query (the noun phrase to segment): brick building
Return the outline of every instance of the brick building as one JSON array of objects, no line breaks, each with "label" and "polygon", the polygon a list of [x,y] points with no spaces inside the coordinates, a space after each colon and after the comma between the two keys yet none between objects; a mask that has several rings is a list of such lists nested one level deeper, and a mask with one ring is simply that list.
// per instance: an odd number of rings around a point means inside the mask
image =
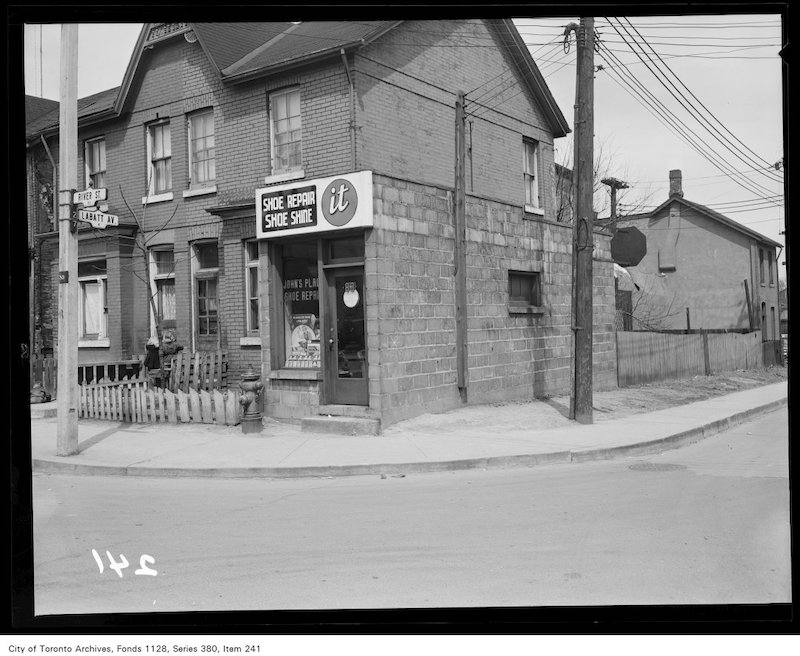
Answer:
[{"label": "brick building", "polygon": [[780,308],[778,300],[778,251],[782,245],[709,208],[683,197],[681,170],[669,172],[670,197],[651,212],[627,216],[619,220],[620,225],[635,225],[647,238],[647,253],[638,265],[627,269],[638,289],[633,292],[633,329],[654,329],[761,330],[763,341],[780,340]]},{"label": "brick building", "polygon": [[[80,184],[108,188],[107,211],[120,217],[120,225],[103,231],[79,228],[79,275],[83,297],[80,361],[114,360],[144,353],[144,343],[155,330],[149,295],[160,310],[165,328],[189,351],[221,348],[228,353],[232,386],[251,365],[264,376],[264,411],[271,416],[306,420],[322,414],[359,416],[376,426],[455,406],[568,392],[570,371],[571,225],[555,220],[553,140],[568,133],[569,127],[511,20],[199,24],[145,24],[121,87],[79,102]],[[595,386],[615,386],[613,274],[608,233],[595,233]],[[455,100],[459,89],[466,94],[466,302],[464,338],[457,336],[454,200]],[[57,232],[35,215],[42,272],[55,289]],[[36,157],[45,141],[57,161],[57,114],[28,125],[29,156]],[[41,314],[54,317],[53,295],[40,288]],[[54,345],[55,332],[43,333],[36,350]],[[467,353],[464,367],[459,371],[457,350]]]}]

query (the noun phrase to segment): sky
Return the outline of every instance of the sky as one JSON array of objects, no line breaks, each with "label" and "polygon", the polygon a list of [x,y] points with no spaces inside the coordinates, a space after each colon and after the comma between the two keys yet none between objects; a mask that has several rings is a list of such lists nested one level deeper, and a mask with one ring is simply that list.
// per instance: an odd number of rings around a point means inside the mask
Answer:
[{"label": "sky", "polygon": [[[627,16],[594,18],[599,44],[594,56],[595,157],[601,159],[600,174],[625,181],[631,187],[619,194],[619,213],[645,211],[662,203],[669,195],[669,170],[682,170],[684,198],[709,207],[784,245],[784,171],[773,168],[783,157],[781,62],[781,17],[776,14],[745,15]],[[79,28],[78,93],[80,98],[120,85],[142,24],[81,24]],[[576,44],[573,37],[567,53],[563,43],[564,26],[580,19],[567,16],[559,18],[515,19],[515,23],[570,126],[574,120]],[[59,24],[25,26],[25,82],[27,94],[59,100]],[[502,97],[503,80],[489,80],[472,96],[488,105]],[[572,143],[570,137],[556,140],[556,161],[568,165],[572,163]],[[608,190],[604,186],[594,199],[601,216],[608,216]],[[779,276],[785,280],[784,255],[781,251]]]}]

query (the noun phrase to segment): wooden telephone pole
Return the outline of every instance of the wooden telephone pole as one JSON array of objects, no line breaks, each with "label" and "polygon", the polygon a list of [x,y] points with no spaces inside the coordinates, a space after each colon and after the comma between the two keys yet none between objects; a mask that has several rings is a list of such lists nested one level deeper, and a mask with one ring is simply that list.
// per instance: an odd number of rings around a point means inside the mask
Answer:
[{"label": "wooden telephone pole", "polygon": [[77,185],[77,98],[78,24],[63,24],[61,31],[59,155],[59,172],[58,179],[60,184],[58,213],[59,233],[59,262],[57,388],[57,454],[61,457],[78,454],[78,395],[77,378],[78,330],[77,234],[74,230],[73,209],[73,194]]},{"label": "wooden telephone pole", "polygon": [[459,90],[455,106],[455,172],[454,215],[455,239],[454,257],[455,263],[456,341],[457,384],[462,401],[467,401],[468,373],[467,361],[468,355],[467,322],[467,292],[466,247],[465,188],[465,94]]},{"label": "wooden telephone pole", "polygon": [[575,166],[573,173],[576,191],[576,209],[573,228],[573,291],[574,375],[571,408],[573,418],[580,423],[593,423],[592,398],[593,286],[593,157],[594,49],[595,43],[593,18],[582,17],[576,30],[577,44],[577,74],[576,87],[574,157]]}]

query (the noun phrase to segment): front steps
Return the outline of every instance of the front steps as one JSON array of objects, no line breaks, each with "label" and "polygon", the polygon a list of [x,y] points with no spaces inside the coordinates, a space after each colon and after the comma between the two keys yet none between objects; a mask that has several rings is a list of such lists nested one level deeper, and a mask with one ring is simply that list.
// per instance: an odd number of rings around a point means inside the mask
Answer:
[{"label": "front steps", "polygon": [[301,423],[301,431],[312,433],[323,433],[347,436],[376,436],[380,434],[381,427],[380,419],[370,416],[369,409],[363,406],[335,405],[319,406],[319,415],[302,418]]}]

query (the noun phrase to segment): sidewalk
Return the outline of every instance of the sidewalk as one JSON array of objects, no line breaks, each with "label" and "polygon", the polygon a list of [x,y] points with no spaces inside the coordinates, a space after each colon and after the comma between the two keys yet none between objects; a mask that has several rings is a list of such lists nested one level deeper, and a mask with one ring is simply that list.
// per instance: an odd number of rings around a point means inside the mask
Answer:
[{"label": "sidewalk", "polygon": [[[568,420],[550,403],[541,401],[494,406],[470,406],[438,415],[427,415],[392,425],[377,437],[351,437],[303,433],[298,426],[265,418],[261,434],[243,434],[240,428],[201,424],[131,424],[94,420],[79,421],[79,455],[64,457],[56,456],[57,418],[31,418],[33,472],[107,475],[286,478],[415,473],[480,468],[503,468],[559,463],[571,463],[654,453],[684,446],[787,404],[788,390],[785,381],[659,411],[606,420],[596,411],[594,424],[584,426]],[[595,406],[602,402],[602,393],[595,393]]]}]

